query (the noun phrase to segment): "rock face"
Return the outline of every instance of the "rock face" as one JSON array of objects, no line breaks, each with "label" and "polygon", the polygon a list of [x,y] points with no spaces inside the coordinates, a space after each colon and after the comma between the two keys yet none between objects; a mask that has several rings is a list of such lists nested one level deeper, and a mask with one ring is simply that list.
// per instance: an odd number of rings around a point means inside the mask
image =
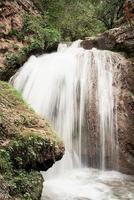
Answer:
[{"label": "rock face", "polygon": [[[7,58],[8,56],[15,52],[17,53],[18,52],[26,46],[28,45],[28,41],[26,41],[24,37],[23,39],[23,33],[21,36],[23,26],[24,24],[24,19],[26,15],[38,16],[39,12],[34,5],[32,0],[25,0],[21,1],[21,0],[7,0],[0,2],[0,62],[0,79],[3,80],[8,80],[16,71],[18,66],[11,66],[11,62],[15,63],[15,56],[13,56],[11,61],[8,65]],[[24,51],[22,60],[20,64],[24,63],[26,61],[27,57],[28,56],[24,56]]]},{"label": "rock face", "polygon": [[121,68],[121,73],[117,75],[119,77],[115,77],[119,82],[119,87],[121,88],[118,88],[119,92],[118,107],[118,131],[119,151],[119,168],[122,172],[130,174],[134,174],[134,63],[129,61],[125,61],[127,62],[120,66]]},{"label": "rock face", "polygon": [[1,175],[0,182],[2,182],[0,185],[0,199],[4,199],[4,187],[5,189],[5,194],[13,199],[20,196],[20,199],[25,199],[25,197],[29,197],[31,199],[39,199],[41,194],[42,186],[43,179],[38,171],[42,170],[46,170],[52,166],[55,162],[61,159],[64,153],[64,146],[62,142],[56,135],[56,134],[46,120],[42,119],[37,115],[34,112],[30,107],[29,109],[27,104],[23,101],[18,93],[8,84],[4,82],[0,82],[0,171]]},{"label": "rock face", "polygon": [[[118,98],[117,115],[118,127],[117,129],[119,146],[119,157],[118,170],[124,173],[130,174],[134,174],[134,29],[128,27],[122,26],[124,27],[117,28],[110,30],[95,38],[87,38],[80,44],[86,49],[90,49],[94,47],[99,49],[117,51],[122,52],[123,55],[119,65],[114,71],[114,80],[113,84]],[[94,119],[93,118],[91,127],[89,121],[90,132],[93,136],[95,131],[96,133],[92,138],[96,138],[97,132]]]},{"label": "rock face", "polygon": [[95,48],[101,49],[104,50],[108,50],[120,52],[124,52],[125,53],[130,57],[134,56],[134,30],[131,26],[130,28],[127,24],[127,26],[120,26],[122,27],[112,29],[101,34],[94,38],[90,38],[90,37],[85,39],[81,44],[85,49],[90,49],[94,47]]},{"label": "rock face", "polygon": [[53,31],[57,31],[53,28],[51,33],[48,28],[45,28],[49,26],[47,20],[48,19],[44,20],[42,13],[44,13],[44,10],[42,10],[42,1],[34,0],[6,0],[1,2],[0,3],[0,80],[8,81],[16,72],[27,60],[31,55],[38,55],[42,54],[46,52],[56,51],[57,47],[58,40],[58,31],[57,34],[57,40],[55,36],[54,37]]}]

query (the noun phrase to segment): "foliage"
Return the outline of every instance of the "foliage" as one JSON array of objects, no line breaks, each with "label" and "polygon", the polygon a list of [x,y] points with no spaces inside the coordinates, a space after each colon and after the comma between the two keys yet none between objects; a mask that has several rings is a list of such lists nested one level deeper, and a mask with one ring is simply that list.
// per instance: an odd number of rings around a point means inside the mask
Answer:
[{"label": "foliage", "polygon": [[[40,196],[42,189],[42,185],[43,179],[40,173],[39,172],[22,170],[23,169],[19,170],[14,168],[14,160],[13,160],[11,152],[7,149],[1,148],[0,151],[0,192],[8,197],[16,197],[23,200],[36,200],[40,198]],[[18,157],[18,159],[19,159],[21,160],[22,159]],[[32,154],[32,152],[29,153]]]},{"label": "foliage", "polygon": [[110,29],[116,26],[116,25],[123,15],[123,7],[125,0],[111,0],[113,1],[109,0],[93,0],[95,1],[91,1],[94,6],[95,10],[94,11],[94,15],[96,18],[97,19],[102,22],[107,29]]},{"label": "foliage", "polygon": [[5,172],[11,168],[11,164],[9,152],[5,151],[7,150],[1,149],[0,150],[0,171],[1,173]]},{"label": "foliage", "polygon": [[74,0],[75,1],[65,0],[57,0],[59,1],[52,0],[51,2],[48,0],[44,0],[45,4],[44,8],[47,13],[49,17],[48,19],[50,24],[54,27],[59,30],[60,34],[61,34],[62,40],[76,40],[80,38],[82,39],[87,36],[91,36],[99,32],[104,31],[104,27],[102,23],[95,18],[93,16],[94,8],[90,1],[82,0],[78,1]]},{"label": "foliage", "polygon": [[9,150],[14,166],[20,169],[21,168],[27,168],[30,166],[31,169],[37,169],[37,165],[40,163],[43,163],[44,158],[45,160],[45,156],[44,152],[45,150],[49,152],[49,150],[51,155],[51,151],[53,151],[55,147],[54,148],[54,143],[51,144],[50,140],[44,139],[39,136],[37,135],[39,134],[31,134],[33,135],[22,137],[20,136],[13,140],[10,145]]},{"label": "foliage", "polygon": [[6,65],[7,65],[13,68],[19,68],[26,60],[26,58],[24,52],[22,51],[23,49],[19,52],[17,53],[8,53],[6,56]]},{"label": "foliage", "polygon": [[[0,91],[1,89],[0,97],[2,96],[6,96],[9,100],[14,102],[15,105],[15,102],[17,106],[17,104],[20,105],[21,103],[21,107],[23,104],[23,108],[26,107],[28,107],[27,103],[23,100],[21,93],[15,90],[9,83],[2,81],[0,81]],[[4,116],[4,113],[1,112],[0,115],[3,116]]]},{"label": "foliage", "polygon": [[[27,138],[19,137],[15,139],[12,143],[12,145],[7,148],[1,148],[0,151],[0,182],[2,185],[1,184],[0,189],[5,195],[5,191],[4,188],[6,188],[7,196],[10,196],[19,198],[23,200],[36,200],[40,198],[40,196],[42,189],[42,185],[43,179],[40,173],[39,172],[31,171],[31,168],[29,169],[30,171],[26,171],[26,169],[21,170],[21,167],[24,167],[27,161],[31,163],[37,159],[41,156],[36,152],[40,152],[42,148],[42,144],[46,146],[45,147],[46,149],[47,142],[41,138],[37,136],[30,136]],[[20,170],[18,169],[16,168],[20,168]]]},{"label": "foliage", "polygon": [[[21,199],[28,200],[36,200],[40,198],[39,194],[41,193],[42,187],[42,182],[43,180],[41,174],[38,172],[33,171],[29,172],[27,172],[24,170],[14,170],[13,175],[9,177],[7,177],[9,188],[9,194],[12,196],[17,196],[21,198]],[[14,176],[14,178],[12,177],[13,176]]]},{"label": "foliage", "polygon": [[[123,7],[125,0],[88,0],[90,1],[84,0],[78,0],[80,1],[75,0],[71,1],[72,0],[56,0],[58,1],[52,0],[39,0],[38,3],[44,9],[40,9],[43,15],[44,14],[44,12],[47,17],[48,22],[47,23],[51,24],[54,28],[58,29],[61,35],[63,40],[75,40],[79,38],[83,38],[87,36],[91,36],[96,34],[105,30],[105,28],[108,29],[113,28],[123,15]],[[37,7],[37,0],[33,0],[33,1]]]},{"label": "foliage", "polygon": [[15,29],[12,29],[9,34],[9,37],[15,36],[19,41],[23,40],[29,44],[29,48],[32,50],[35,48],[39,48],[43,50],[48,48],[50,46],[54,44],[52,43],[59,42],[60,38],[60,35],[58,31],[54,28],[50,26],[48,26],[48,21],[47,16],[46,14],[34,16],[28,14],[23,16],[23,26],[21,32]]},{"label": "foliage", "polygon": [[36,44],[38,44],[40,48],[45,49],[43,48],[47,49],[49,45],[50,46],[54,44],[52,43],[59,42],[60,38],[60,35],[58,31],[52,27],[47,25],[48,20],[47,19],[47,15],[43,14],[45,15],[33,16],[28,15],[24,16],[24,21],[23,30],[25,37],[31,35],[32,35],[32,39],[30,41],[31,44],[36,41]]},{"label": "foliage", "polygon": [[14,68],[18,68],[23,65],[23,64],[31,54],[35,54],[42,53],[53,47],[62,40],[65,41],[70,41],[79,39],[83,39],[86,37],[93,36],[107,29],[114,28],[120,20],[123,15],[123,5],[125,0],[112,0],[114,1],[106,0],[78,0],[80,1],[75,0],[71,1],[72,0],[56,0],[58,1],[52,0],[32,0],[38,10],[40,11],[40,14],[36,15],[25,14],[23,17],[23,26],[21,31],[16,30],[12,29],[9,34],[10,37],[16,37],[19,41],[23,41],[25,47],[20,50],[16,53],[7,53],[7,66]]},{"label": "foliage", "polygon": [[45,15],[33,16],[29,15],[25,15],[23,18],[23,27],[21,31],[21,32],[17,30],[13,29],[10,31],[9,36],[10,37],[14,37],[14,36],[20,41],[21,41],[25,42],[25,46],[18,51],[17,53],[9,52],[7,53],[6,58],[6,65],[10,67],[11,68],[18,68],[23,65],[24,62],[26,62],[27,58],[34,53],[35,54],[42,53],[45,49],[45,51],[60,41],[60,33],[54,28],[47,25],[47,19]]},{"label": "foliage", "polygon": [[124,0],[88,0],[90,1],[84,0],[78,0],[80,1],[75,0],[71,1],[72,0],[56,0],[58,1],[52,0],[32,0],[37,9],[39,10],[40,14],[36,15],[37,16],[26,14],[23,18],[23,26],[21,32],[14,29],[8,34],[11,36],[15,36],[19,40],[23,40],[30,46],[29,51],[33,52],[35,49],[46,50],[51,46],[57,43],[61,40],[70,40],[83,39],[84,37],[88,37],[104,31],[105,29],[109,29],[115,27],[120,20],[123,15],[123,10]]},{"label": "foliage", "polygon": [[19,40],[17,41],[20,41],[24,39],[24,35],[23,32],[21,32],[16,29],[11,29],[11,30],[8,34],[9,37],[15,37]]},{"label": "foliage", "polygon": [[34,4],[39,11],[43,13],[43,8],[45,5],[45,1],[43,0],[32,0]]}]

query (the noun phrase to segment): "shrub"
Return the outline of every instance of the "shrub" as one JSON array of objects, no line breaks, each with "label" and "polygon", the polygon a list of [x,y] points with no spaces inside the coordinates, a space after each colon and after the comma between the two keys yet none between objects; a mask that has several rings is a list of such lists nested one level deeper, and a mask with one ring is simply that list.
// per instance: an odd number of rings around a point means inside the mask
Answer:
[{"label": "shrub", "polygon": [[0,149],[0,172],[2,173],[6,172],[11,169],[11,165],[10,156],[9,152],[3,149]]}]

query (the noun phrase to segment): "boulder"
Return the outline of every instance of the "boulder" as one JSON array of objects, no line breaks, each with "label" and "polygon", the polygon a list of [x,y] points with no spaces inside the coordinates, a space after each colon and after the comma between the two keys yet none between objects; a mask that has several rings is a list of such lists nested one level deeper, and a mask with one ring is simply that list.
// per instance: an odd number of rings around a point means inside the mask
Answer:
[{"label": "boulder", "polygon": [[45,171],[53,165],[57,161],[61,159],[64,154],[64,147],[63,143],[52,128],[47,120],[43,119],[36,114],[22,99],[20,94],[14,90],[10,84],[0,81],[0,173],[2,177],[0,180],[2,183],[0,186],[0,198],[4,198],[3,193],[4,187],[6,192],[5,191],[6,196],[12,197],[12,200],[16,196],[21,196],[21,199],[25,199],[25,196],[36,200],[40,197],[42,189],[43,178],[39,172],[41,170]]}]

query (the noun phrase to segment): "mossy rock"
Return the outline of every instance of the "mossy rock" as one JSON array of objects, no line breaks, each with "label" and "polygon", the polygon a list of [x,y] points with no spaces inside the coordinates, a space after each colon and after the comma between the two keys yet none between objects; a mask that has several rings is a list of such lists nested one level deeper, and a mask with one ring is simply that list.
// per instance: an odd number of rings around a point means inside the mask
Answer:
[{"label": "mossy rock", "polygon": [[9,186],[7,182],[1,174],[0,177],[0,199],[3,200],[11,200],[11,196],[9,194]]},{"label": "mossy rock", "polygon": [[17,137],[17,138],[11,141],[9,147],[7,148],[10,153],[14,167],[18,169],[23,169],[30,170],[28,169],[41,170],[46,170],[53,165],[53,163],[60,158],[60,155],[56,155],[55,151],[56,145],[55,147],[55,142],[53,142],[49,139],[45,139],[40,137],[41,136],[33,135],[32,134],[29,136],[22,137]]},{"label": "mossy rock", "polygon": [[[10,84],[0,81],[0,92],[1,90],[0,97],[0,137],[1,135],[0,146],[1,146],[6,148],[14,145],[15,147],[15,143],[16,141],[16,144],[18,139],[18,144],[22,149],[21,145],[22,141],[26,144],[26,149],[29,144],[30,146],[34,145],[34,147],[40,145],[41,141],[43,146],[44,144],[44,152],[45,150],[45,143],[49,146],[53,147],[53,151],[49,157],[50,159],[54,157],[55,157],[55,161],[56,160],[60,159],[63,155],[64,151],[64,147],[63,143],[58,137],[55,132],[52,128],[47,120],[43,119],[36,114],[25,102],[21,97],[21,93],[20,95],[15,89],[14,90]],[[44,157],[44,154],[46,158],[46,155],[42,150]],[[36,141],[40,141],[39,143]]]},{"label": "mossy rock", "polygon": [[26,103],[21,96],[10,84],[0,81],[0,175],[0,199],[5,200],[5,199],[20,200],[36,200],[40,199],[42,188],[43,183],[43,179],[39,171],[42,170],[46,170],[52,166],[55,162],[61,159],[64,153],[64,147],[63,142],[59,139],[47,120],[43,119],[36,114]]},{"label": "mossy rock", "polygon": [[21,200],[35,200],[40,199],[41,194],[43,185],[43,180],[42,176],[39,172],[28,169],[31,171],[21,170],[15,169],[13,165],[14,165],[14,163],[10,154],[10,152],[4,149],[0,149],[0,194],[0,199],[3,200],[14,200],[12,199]]},{"label": "mossy rock", "polygon": [[9,194],[9,195],[15,199],[35,200],[40,199],[43,185],[42,186],[43,180],[42,175],[38,172],[35,171],[27,172],[23,170],[16,170],[18,171],[14,171],[13,175],[7,178],[5,176],[5,180],[8,182]]}]

